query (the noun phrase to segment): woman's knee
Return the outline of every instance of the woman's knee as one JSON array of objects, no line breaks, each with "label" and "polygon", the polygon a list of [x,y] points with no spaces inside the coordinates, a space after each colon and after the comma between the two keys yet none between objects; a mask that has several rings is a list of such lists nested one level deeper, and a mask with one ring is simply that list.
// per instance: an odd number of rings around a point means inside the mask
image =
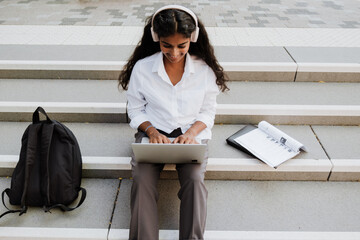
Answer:
[{"label": "woman's knee", "polygon": [[177,168],[179,178],[180,182],[181,185],[186,184],[184,183],[189,181],[193,182],[197,182],[195,181],[204,182],[205,172],[206,165],[205,167],[200,164],[185,164],[183,165],[178,165]]},{"label": "woman's knee", "polygon": [[191,198],[195,196],[195,195],[199,197],[207,198],[207,196],[208,192],[205,185],[203,176],[200,175],[202,174],[191,174],[189,178],[188,178],[182,182],[181,187],[178,193],[178,197],[180,200],[184,198],[183,197],[187,196]]}]

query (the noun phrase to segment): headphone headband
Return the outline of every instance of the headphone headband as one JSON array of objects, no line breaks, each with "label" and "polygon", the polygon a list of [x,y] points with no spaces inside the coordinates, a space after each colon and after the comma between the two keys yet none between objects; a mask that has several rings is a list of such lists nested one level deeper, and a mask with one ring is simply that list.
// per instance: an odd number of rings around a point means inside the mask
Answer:
[{"label": "headphone headband", "polygon": [[155,16],[159,13],[164,10],[171,9],[175,9],[183,11],[187,13],[194,19],[196,27],[194,32],[192,32],[191,37],[191,42],[196,42],[199,34],[198,21],[196,16],[194,12],[187,8],[183,6],[179,5],[168,5],[163,7],[162,7],[156,11],[153,15],[151,23],[151,31],[152,37],[154,42],[158,42],[159,40],[158,34],[154,32],[153,28],[153,24]]}]

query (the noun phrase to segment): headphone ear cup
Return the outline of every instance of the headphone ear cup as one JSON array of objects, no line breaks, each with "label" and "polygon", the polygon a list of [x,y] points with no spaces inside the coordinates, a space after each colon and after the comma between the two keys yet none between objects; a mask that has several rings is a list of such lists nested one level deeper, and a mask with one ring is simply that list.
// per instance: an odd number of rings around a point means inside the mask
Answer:
[{"label": "headphone ear cup", "polygon": [[154,32],[153,27],[151,27],[151,32],[152,38],[154,42],[159,42],[159,39],[157,33]]},{"label": "headphone ear cup", "polygon": [[190,41],[193,42],[197,42],[197,41],[199,34],[199,27],[196,27],[195,31],[193,32],[192,32]]}]

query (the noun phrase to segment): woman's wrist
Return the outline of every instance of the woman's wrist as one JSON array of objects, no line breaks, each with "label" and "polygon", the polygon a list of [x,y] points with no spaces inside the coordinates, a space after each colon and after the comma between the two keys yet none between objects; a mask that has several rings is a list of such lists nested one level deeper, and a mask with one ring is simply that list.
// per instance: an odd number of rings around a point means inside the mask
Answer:
[{"label": "woman's wrist", "polygon": [[149,137],[155,135],[159,133],[155,127],[151,126],[147,129],[148,130],[144,132],[149,136]]},{"label": "woman's wrist", "polygon": [[149,136],[155,132],[157,132],[156,128],[150,123],[152,122],[147,121],[145,122],[144,122],[140,125],[138,129],[143,132],[147,134]]},{"label": "woman's wrist", "polygon": [[185,133],[185,134],[195,138],[198,134],[206,128],[206,124],[200,121],[196,121]]},{"label": "woman's wrist", "polygon": [[195,137],[197,136],[199,131],[198,130],[194,125],[186,131],[185,134],[190,136]]},{"label": "woman's wrist", "polygon": [[196,135],[196,133],[191,129],[189,129],[183,134],[191,137],[195,137]]},{"label": "woman's wrist", "polygon": [[146,133],[147,132],[149,128],[153,127],[153,125],[151,124],[147,126],[144,131]]}]

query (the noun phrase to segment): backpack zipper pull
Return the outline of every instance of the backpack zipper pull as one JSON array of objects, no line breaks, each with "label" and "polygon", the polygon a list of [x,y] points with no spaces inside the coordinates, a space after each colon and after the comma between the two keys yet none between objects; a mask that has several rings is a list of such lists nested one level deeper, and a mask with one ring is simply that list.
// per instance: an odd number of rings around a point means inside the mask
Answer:
[{"label": "backpack zipper pull", "polygon": [[52,213],[49,208],[48,206],[47,208],[45,204],[43,207],[44,212],[48,213],[46,212],[51,213]]}]

